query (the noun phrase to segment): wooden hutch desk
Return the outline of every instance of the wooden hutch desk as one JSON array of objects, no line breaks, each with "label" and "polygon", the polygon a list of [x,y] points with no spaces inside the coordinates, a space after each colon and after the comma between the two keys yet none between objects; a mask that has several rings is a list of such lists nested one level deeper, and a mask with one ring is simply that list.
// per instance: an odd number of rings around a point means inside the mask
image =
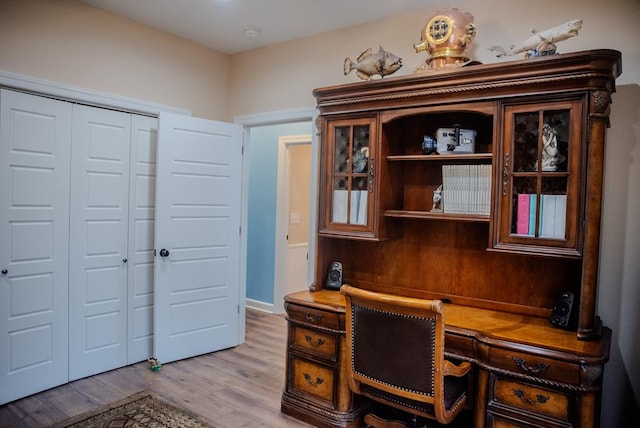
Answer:
[{"label": "wooden hutch desk", "polygon": [[[282,398],[282,412],[318,426],[349,427],[360,425],[366,401],[350,393],[346,380],[346,351],[343,296],[337,291],[323,289],[331,262],[342,262],[344,284],[400,295],[445,300],[447,357],[474,363],[473,418],[475,427],[598,427],[603,369],[608,359],[611,331],[602,325],[595,311],[599,251],[605,134],[615,79],[621,72],[619,51],[597,50],[495,64],[482,65],[324,88],[314,90],[320,112],[317,124],[320,135],[318,225],[316,237],[314,282],[310,290],[284,297],[289,324],[285,389]],[[424,154],[421,147],[425,136],[435,137],[446,128],[467,129],[476,137],[471,153]],[[564,292],[574,296],[570,330],[553,327],[549,321],[555,303]],[[443,210],[433,210],[433,193],[442,184]]]}]

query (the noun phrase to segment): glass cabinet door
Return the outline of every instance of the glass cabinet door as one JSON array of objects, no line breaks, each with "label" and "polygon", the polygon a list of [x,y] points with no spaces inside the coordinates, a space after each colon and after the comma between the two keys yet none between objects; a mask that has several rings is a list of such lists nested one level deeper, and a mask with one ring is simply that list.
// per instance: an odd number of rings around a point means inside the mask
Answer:
[{"label": "glass cabinet door", "polygon": [[578,237],[578,226],[580,189],[578,185],[580,177],[582,131],[578,125],[581,119],[581,104],[578,100],[556,103],[522,106],[509,106],[505,108],[505,123],[502,159],[502,193],[497,247],[514,245],[529,246],[522,251],[579,256]]},{"label": "glass cabinet door", "polygon": [[327,192],[326,197],[326,208],[324,229],[347,233],[352,232],[360,233],[372,231],[373,169],[373,119],[365,119],[329,121],[326,152],[327,156],[326,175]]}]

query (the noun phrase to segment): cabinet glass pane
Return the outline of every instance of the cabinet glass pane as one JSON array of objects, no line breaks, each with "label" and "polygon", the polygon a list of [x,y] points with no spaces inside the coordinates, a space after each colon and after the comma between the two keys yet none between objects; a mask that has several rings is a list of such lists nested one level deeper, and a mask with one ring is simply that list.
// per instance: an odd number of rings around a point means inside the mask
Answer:
[{"label": "cabinet glass pane", "polygon": [[369,152],[370,144],[369,125],[335,127],[334,136],[333,177],[331,223],[337,223],[359,225],[367,225],[369,181]]},{"label": "cabinet glass pane", "polygon": [[538,196],[537,191],[537,179],[534,177],[518,177],[513,180],[512,204],[513,208],[511,228],[511,233],[514,234],[529,236],[536,236]]},{"label": "cabinet glass pane", "polygon": [[565,239],[567,195],[567,177],[542,177],[542,193],[540,196],[540,205],[539,236],[542,238]]},{"label": "cabinet glass pane", "polygon": [[350,206],[350,224],[367,225],[367,219],[368,194],[367,185],[367,177],[357,177],[353,179],[353,187],[351,191]]},{"label": "cabinet glass pane", "polygon": [[513,148],[514,146],[514,164],[513,168],[514,172],[531,172],[535,171],[538,157],[539,127],[539,112],[526,113],[516,114],[514,118],[515,122]]},{"label": "cabinet glass pane", "polygon": [[348,216],[349,186],[349,181],[347,177],[335,177],[334,180],[332,200],[332,212],[331,221],[334,223],[347,223]]},{"label": "cabinet glass pane", "polygon": [[548,172],[567,172],[568,156],[569,128],[569,116],[570,112],[566,110],[556,111],[544,112],[544,119],[541,142],[542,149],[541,162],[541,170]]},{"label": "cabinet glass pane", "polygon": [[350,135],[351,127],[335,127],[334,146],[334,173],[346,173],[349,166]]},{"label": "cabinet glass pane", "polygon": [[538,170],[548,172],[567,172],[568,159],[569,123],[569,110],[561,110],[562,111],[531,112],[516,114],[514,118],[515,122],[513,148],[514,146],[514,172],[534,172]]},{"label": "cabinet glass pane", "polygon": [[511,229],[512,234],[543,238],[566,239],[566,229],[567,177],[542,177],[541,182],[541,194],[537,193],[537,177],[516,177],[513,181],[512,203],[513,207]]},{"label": "cabinet glass pane", "polygon": [[352,153],[353,164],[352,169],[352,173],[367,173],[368,169],[369,149],[369,125],[364,126],[355,126],[354,129]]}]

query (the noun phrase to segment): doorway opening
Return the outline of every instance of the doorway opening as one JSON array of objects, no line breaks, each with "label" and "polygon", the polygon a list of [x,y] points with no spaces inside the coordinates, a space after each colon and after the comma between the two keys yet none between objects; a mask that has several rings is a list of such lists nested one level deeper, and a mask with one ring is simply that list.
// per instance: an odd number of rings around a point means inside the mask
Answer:
[{"label": "doorway opening", "polygon": [[[309,213],[315,213],[316,209],[315,201],[316,189],[317,140],[313,125],[318,112],[314,108],[282,111],[249,116],[235,117],[234,122],[244,126],[244,136],[245,154],[243,162],[243,201],[242,224],[243,236],[241,257],[244,257],[241,268],[242,281],[246,286],[246,306],[251,308],[277,314],[283,310],[282,298],[287,292],[276,287],[283,287],[282,281],[276,279],[276,228],[278,165],[278,152],[279,138],[283,136],[300,135],[307,135],[311,137],[310,188],[311,195],[308,205]],[[311,262],[307,266],[306,281],[295,288],[302,289],[309,286],[312,276],[315,221],[315,216],[311,215],[308,223],[308,258]]]},{"label": "doorway opening", "polygon": [[309,226],[311,194],[311,160],[312,156],[311,135],[280,136],[278,144],[278,171],[277,194],[276,229],[274,276],[274,298],[273,313],[284,313],[284,296],[292,292],[301,291],[307,288]]}]

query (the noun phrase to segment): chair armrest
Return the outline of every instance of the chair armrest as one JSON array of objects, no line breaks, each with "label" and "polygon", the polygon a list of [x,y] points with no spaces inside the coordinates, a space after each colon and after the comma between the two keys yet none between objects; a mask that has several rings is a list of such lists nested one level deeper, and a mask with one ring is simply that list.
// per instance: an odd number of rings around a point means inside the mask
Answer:
[{"label": "chair armrest", "polygon": [[473,366],[468,362],[462,362],[458,365],[455,364],[445,359],[444,364],[443,376],[449,375],[459,377],[466,375],[470,370]]}]

